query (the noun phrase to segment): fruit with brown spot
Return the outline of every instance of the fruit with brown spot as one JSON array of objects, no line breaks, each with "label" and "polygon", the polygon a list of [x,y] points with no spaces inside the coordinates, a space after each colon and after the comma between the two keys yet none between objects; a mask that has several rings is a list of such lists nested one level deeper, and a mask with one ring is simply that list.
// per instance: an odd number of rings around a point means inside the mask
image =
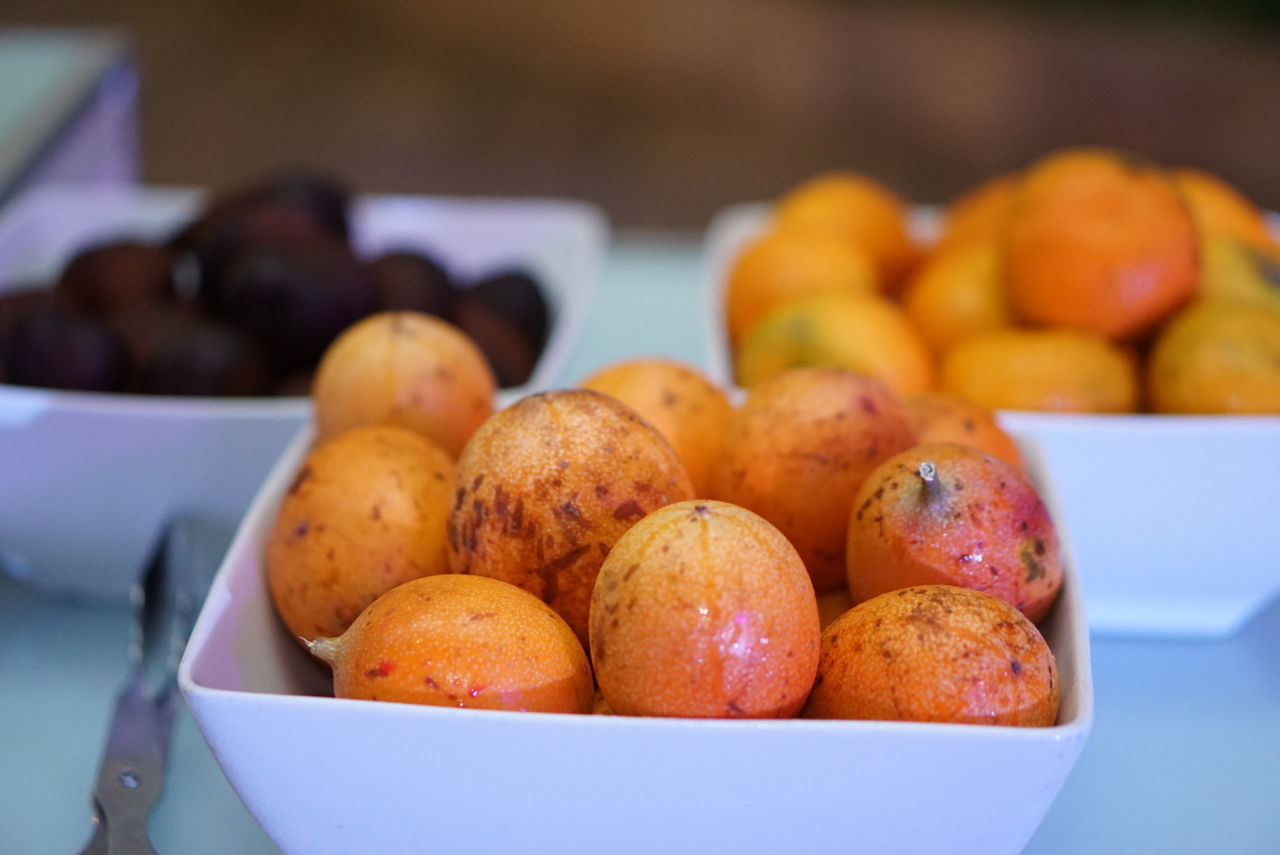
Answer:
[{"label": "fruit with brown spot", "polygon": [[938,584],[896,589],[854,607],[828,626],[822,636],[820,661],[815,685],[804,712],[806,717],[937,722],[1025,726],[1052,726],[1056,720],[1061,695],[1054,654],[1033,623],[1000,599],[968,589]]},{"label": "fruit with brown spot", "polygon": [[372,426],[351,430],[315,447],[307,456],[282,500],[267,539],[265,558],[267,579],[274,606],[291,633],[305,640],[341,634],[367,605],[387,590],[413,578],[446,571],[445,524],[453,487],[453,461],[443,449],[422,435],[398,426]]},{"label": "fruit with brown spot", "polygon": [[838,368],[802,368],[785,371],[753,387],[732,421],[712,481],[711,497],[749,508],[773,524],[795,545],[820,593],[843,585],[845,569],[844,549],[852,498],[862,480],[883,460],[915,444],[916,437],[902,403],[879,381]]},{"label": "fruit with brown spot", "polygon": [[564,617],[585,645],[591,590],[602,562],[620,536],[638,520],[658,507],[695,496],[687,473],[671,445],[649,423],[616,398],[589,390],[578,389],[532,394],[494,415],[478,429],[458,459],[453,500],[448,522],[450,568],[453,572],[489,576],[515,584],[540,597]]},{"label": "fruit with brown spot", "polygon": [[951,443],[921,444],[886,460],[867,477],[853,498],[847,545],[847,583],[855,604],[900,587],[927,584],[948,584],[976,589],[1001,598],[1036,622],[1044,619],[1062,585],[1063,567],[1058,533],[1037,490],[1019,470],[970,446]]}]

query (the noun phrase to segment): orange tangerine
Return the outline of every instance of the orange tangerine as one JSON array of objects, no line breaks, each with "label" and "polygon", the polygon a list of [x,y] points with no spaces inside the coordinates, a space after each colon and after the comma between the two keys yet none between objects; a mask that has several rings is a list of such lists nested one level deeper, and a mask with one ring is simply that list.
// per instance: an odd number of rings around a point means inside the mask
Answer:
[{"label": "orange tangerine", "polygon": [[1004,292],[999,251],[994,241],[974,240],[944,249],[930,256],[911,278],[903,295],[903,306],[908,316],[933,350],[938,353],[970,334],[1012,325],[1014,321]]},{"label": "orange tangerine", "polygon": [[796,297],[828,292],[874,293],[880,289],[880,278],[873,260],[865,250],[833,234],[795,229],[773,229],[748,244],[732,265],[728,274],[724,305],[730,341],[734,345],[765,315],[778,305]]},{"label": "orange tangerine", "polygon": [[792,188],[778,199],[775,206],[775,219],[780,225],[834,233],[871,253],[884,284],[892,290],[914,264],[919,253],[908,231],[908,209],[902,198],[883,184],[867,176],[847,171],[837,171],[818,175]]},{"label": "orange tangerine", "polygon": [[1200,169],[1181,167],[1172,170],[1171,175],[1178,189],[1183,195],[1202,234],[1229,234],[1246,241],[1267,242],[1271,240],[1262,212],[1237,189],[1220,177]]},{"label": "orange tangerine", "polygon": [[1199,294],[1205,298],[1227,298],[1249,302],[1280,311],[1280,245],[1272,242],[1258,243],[1238,238],[1230,233],[1205,234],[1202,240],[1202,271]]},{"label": "orange tangerine", "polygon": [[1018,179],[1014,174],[1001,174],[984,182],[953,200],[945,207],[941,234],[932,251],[936,252],[973,242],[985,242],[994,241],[1000,236]]},{"label": "orange tangerine", "polygon": [[1021,180],[1009,211],[1004,240],[1005,284],[1014,314],[1035,325],[1072,327],[1092,331],[1116,340],[1135,337],[1154,327],[1194,295],[1199,275],[1196,231],[1189,210],[1165,172],[1157,167],[1104,150],[1070,150],[1051,155],[1032,167]]},{"label": "orange tangerine", "polygon": [[1138,405],[1138,378],[1132,355],[1099,335],[1077,330],[1057,329],[1005,329],[971,336],[949,349],[942,359],[939,385],[942,391],[958,395],[993,410],[1006,409],[1069,412],[1132,412]]}]

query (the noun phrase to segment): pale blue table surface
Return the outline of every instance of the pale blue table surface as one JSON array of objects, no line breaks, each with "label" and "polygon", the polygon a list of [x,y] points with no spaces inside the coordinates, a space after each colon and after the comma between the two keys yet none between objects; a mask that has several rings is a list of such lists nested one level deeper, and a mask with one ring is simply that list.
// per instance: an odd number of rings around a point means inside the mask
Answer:
[{"label": "pale blue table surface", "polygon": [[[1232,639],[1208,642],[1093,638],[1093,662],[1097,696],[1095,729],[1081,759],[1027,850],[1028,855],[1092,853],[1280,853],[1280,603],[1272,603]],[[0,855],[76,853],[91,831],[89,799],[110,707],[123,671],[129,624],[127,608],[44,599],[0,576]],[[615,241],[588,329],[561,378],[569,383],[606,361],[639,353],[666,354],[700,363],[704,353],[697,296],[697,241],[691,237],[634,236]],[[160,855],[253,855],[277,851],[229,787],[185,708],[177,720],[167,789],[152,820],[152,838]]]}]

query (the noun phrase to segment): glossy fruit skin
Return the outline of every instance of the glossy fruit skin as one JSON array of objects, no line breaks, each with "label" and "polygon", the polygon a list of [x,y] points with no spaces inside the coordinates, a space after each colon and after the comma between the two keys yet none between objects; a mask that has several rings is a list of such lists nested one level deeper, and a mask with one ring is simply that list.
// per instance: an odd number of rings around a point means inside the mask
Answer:
[{"label": "glossy fruit skin", "polygon": [[1089,330],[1116,341],[1134,339],[1152,328],[1193,297],[1199,274],[1196,230],[1191,215],[1166,173],[1153,165],[1109,151],[1088,149],[1057,152],[1031,167],[1022,177],[1009,212],[1003,239],[1005,281],[1012,310],[1024,323]]},{"label": "glossy fruit skin", "polygon": [[586,645],[591,592],[601,565],[618,538],[638,520],[663,505],[695,497],[688,474],[671,446],[649,423],[617,399],[591,390],[567,389],[529,395],[490,417],[474,434],[458,458],[453,500],[448,519],[450,571],[498,578],[524,588],[556,609]]},{"label": "glossy fruit skin", "polygon": [[951,443],[920,444],[881,463],[862,483],[854,496],[848,525],[846,567],[849,593],[856,604],[896,588],[924,584],[948,584],[971,588],[997,596],[1037,623],[1046,616],[1062,585],[1063,561],[1057,529],[1036,489],[1019,470],[972,447]]},{"label": "glossy fruit skin", "polygon": [[945,585],[903,587],[880,595],[845,612],[823,631],[818,675],[804,712],[806,717],[1051,727],[1056,721],[1061,696],[1055,656],[1034,624],[1002,600],[974,590]]},{"label": "glossy fruit skin", "polygon": [[585,651],[569,627],[553,610],[521,588],[489,578],[446,574],[410,580],[388,591],[367,607],[340,638],[320,640],[310,645],[312,652],[333,666],[335,697],[440,706],[525,712],[590,713],[594,699],[592,676]]},{"label": "glossy fruit skin", "polygon": [[590,614],[590,651],[602,694],[612,712],[622,715],[776,718],[792,717],[803,705],[816,672],[820,629],[817,602],[804,563],[784,536],[760,516],[724,502],[693,500],[668,505],[647,515],[619,539],[602,566],[592,594]]},{"label": "glossy fruit skin", "polygon": [[410,579],[447,571],[445,524],[452,492],[453,461],[443,449],[422,435],[402,427],[383,425],[355,428],[311,449],[279,504],[265,547],[266,577],[274,606],[292,635],[305,641],[341,635],[361,611],[387,590]]},{"label": "glossy fruit skin", "polygon": [[845,572],[844,550],[851,503],[860,482],[883,460],[915,444],[916,437],[902,403],[878,381],[837,368],[802,368],[783,372],[753,387],[733,418],[711,482],[711,497],[747,508],[774,524],[795,546],[804,561],[818,593],[843,585]]}]

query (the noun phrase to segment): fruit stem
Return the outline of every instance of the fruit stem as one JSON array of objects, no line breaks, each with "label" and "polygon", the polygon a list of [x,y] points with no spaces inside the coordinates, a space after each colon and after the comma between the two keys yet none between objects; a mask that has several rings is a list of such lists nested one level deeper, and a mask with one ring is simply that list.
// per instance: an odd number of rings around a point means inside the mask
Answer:
[{"label": "fruit stem", "polygon": [[924,461],[919,466],[917,472],[923,483],[924,494],[928,502],[935,503],[942,499],[942,484],[937,471],[936,465],[930,461]]},{"label": "fruit stem", "polygon": [[321,637],[312,641],[302,640],[311,654],[331,665],[337,660],[339,638],[325,638]]}]

